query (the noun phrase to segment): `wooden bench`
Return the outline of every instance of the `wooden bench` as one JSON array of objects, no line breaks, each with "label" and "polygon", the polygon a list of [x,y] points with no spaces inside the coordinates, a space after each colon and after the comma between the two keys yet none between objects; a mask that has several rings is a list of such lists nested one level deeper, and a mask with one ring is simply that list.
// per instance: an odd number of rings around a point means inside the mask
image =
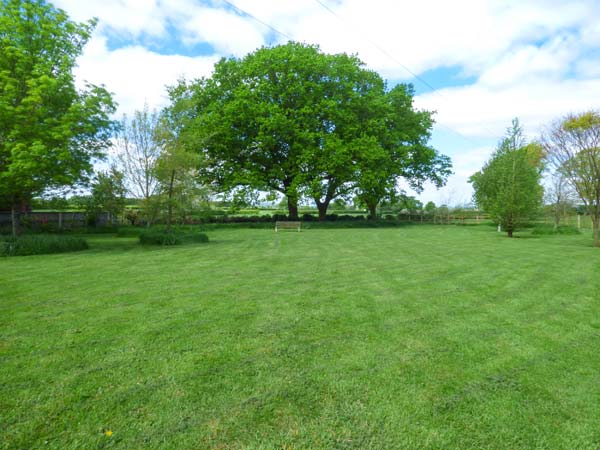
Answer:
[{"label": "wooden bench", "polygon": [[297,229],[298,232],[302,231],[301,230],[301,222],[299,221],[276,221],[275,224],[275,232],[278,232],[279,229],[283,230],[284,229]]}]

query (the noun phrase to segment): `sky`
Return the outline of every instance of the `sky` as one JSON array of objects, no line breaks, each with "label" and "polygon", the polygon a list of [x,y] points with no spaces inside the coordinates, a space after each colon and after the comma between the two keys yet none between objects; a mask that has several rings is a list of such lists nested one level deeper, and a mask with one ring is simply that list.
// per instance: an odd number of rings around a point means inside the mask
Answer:
[{"label": "sky", "polygon": [[292,40],[319,45],[324,53],[356,53],[369,68],[378,71],[392,86],[398,83],[413,83],[416,92],[415,107],[437,112],[431,143],[438,151],[452,157],[454,174],[442,190],[428,185],[418,198],[438,204],[461,205],[471,201],[472,191],[467,178],[483,166],[514,117],[519,117],[529,139],[536,139],[551,122],[569,113],[600,108],[600,0],[368,0],[53,0],[54,4],[68,12],[72,19],[83,22],[95,16],[99,23],[79,62],[76,74],[78,83],[104,84],[119,103],[118,117],[144,107],[161,108],[167,104],[166,87],[183,77],[189,79],[210,76],[214,63],[223,57],[241,57],[259,47],[275,45]]}]

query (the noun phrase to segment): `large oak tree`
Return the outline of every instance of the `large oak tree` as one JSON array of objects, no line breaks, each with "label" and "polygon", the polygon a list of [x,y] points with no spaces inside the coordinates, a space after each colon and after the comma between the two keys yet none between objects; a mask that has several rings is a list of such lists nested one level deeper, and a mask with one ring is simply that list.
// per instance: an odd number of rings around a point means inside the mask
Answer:
[{"label": "large oak tree", "polygon": [[[322,53],[317,46],[291,42],[285,45],[260,49],[242,58],[222,59],[215,67],[213,76],[187,84],[183,82],[171,90],[172,108],[187,105],[184,138],[186,145],[204,154],[203,176],[218,190],[229,190],[242,186],[268,191],[277,191],[287,197],[289,217],[298,218],[297,201],[301,195],[313,198],[319,210],[319,215],[322,220],[331,201],[356,189],[362,192],[374,186],[379,191],[372,197],[377,204],[386,193],[395,188],[397,179],[402,176],[414,179],[416,184],[425,179],[444,180],[450,163],[425,145],[431,128],[430,113],[414,111],[412,107],[412,91],[404,85],[388,91],[379,75],[365,68],[362,62],[355,57],[344,54],[330,55]],[[383,179],[378,171],[384,163],[387,170]]]},{"label": "large oak tree", "polygon": [[356,170],[353,181],[357,198],[368,207],[370,218],[375,218],[377,206],[384,200],[393,201],[398,192],[398,182],[400,178],[404,180],[416,191],[420,191],[426,181],[430,181],[437,187],[443,186],[451,172],[451,160],[446,156],[441,154],[428,145],[433,124],[432,112],[416,110],[413,106],[413,98],[414,94],[412,86],[400,84],[388,91],[383,93],[378,101],[372,103],[373,109],[365,126],[362,136],[353,143],[356,149]]}]

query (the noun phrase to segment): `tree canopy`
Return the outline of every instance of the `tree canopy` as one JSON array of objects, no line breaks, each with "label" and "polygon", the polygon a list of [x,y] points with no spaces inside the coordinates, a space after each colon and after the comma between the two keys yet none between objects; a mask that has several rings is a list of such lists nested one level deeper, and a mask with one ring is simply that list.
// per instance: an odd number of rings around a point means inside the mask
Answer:
[{"label": "tree canopy", "polygon": [[537,214],[542,203],[543,195],[543,189],[540,183],[543,168],[542,161],[543,152],[541,146],[536,143],[526,143],[519,122],[516,118],[493,154],[481,170],[470,177],[469,182],[473,185],[475,203],[506,231],[509,237],[513,237],[513,232]]},{"label": "tree canopy", "polygon": [[[242,58],[221,59],[211,77],[188,83],[183,82],[171,90],[172,108],[185,103],[188,113],[181,116],[186,122],[183,138],[187,146],[201,153],[204,160],[202,175],[218,190],[226,190],[241,186],[267,191],[276,191],[286,196],[290,217],[296,218],[298,199],[303,195],[314,199],[322,219],[331,200],[355,190],[375,204],[396,188],[397,179],[404,176],[417,187],[428,178],[442,185],[449,172],[450,161],[426,145],[432,125],[431,112],[415,111],[412,105],[412,88],[403,84],[389,91],[379,75],[367,69],[357,57],[344,54],[327,55],[316,46],[290,42],[285,45],[260,49]],[[380,171],[385,165],[385,175]]]},{"label": "tree canopy", "polygon": [[584,204],[592,220],[594,241],[594,247],[600,247],[599,229],[600,225],[600,113],[596,111],[588,111],[578,114],[571,114],[553,124],[544,136],[543,142],[547,155],[548,162],[565,178]]},{"label": "tree canopy", "polygon": [[95,21],[76,23],[70,20],[65,12],[42,0],[5,0],[0,5],[0,193],[3,202],[11,205],[14,214],[21,204],[29,202],[31,198],[47,189],[71,185],[92,172],[92,158],[103,156],[113,130],[113,123],[108,116],[115,111],[111,96],[103,87],[88,85],[83,91],[75,87],[73,72],[76,62],[95,25]]}]

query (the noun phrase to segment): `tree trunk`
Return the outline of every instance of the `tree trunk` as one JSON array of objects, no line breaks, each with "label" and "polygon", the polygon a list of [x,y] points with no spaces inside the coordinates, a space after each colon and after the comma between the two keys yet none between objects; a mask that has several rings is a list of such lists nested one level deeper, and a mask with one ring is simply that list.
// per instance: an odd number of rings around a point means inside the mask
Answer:
[{"label": "tree trunk", "polygon": [[298,200],[297,196],[293,196],[287,195],[288,211],[288,216],[290,220],[297,220],[299,219],[298,214]]},{"label": "tree trunk", "polygon": [[513,231],[512,229],[508,229],[507,232],[507,236],[510,238],[514,237],[513,236]]},{"label": "tree trunk", "polygon": [[366,206],[368,206],[369,212],[369,219],[372,220],[376,220],[377,216],[376,210],[377,208],[377,203],[370,203]]},{"label": "tree trunk", "polygon": [[168,197],[168,208],[167,225],[166,229],[167,233],[169,233],[171,229],[172,215],[172,207],[173,187],[175,174],[175,170],[172,170],[171,176],[170,179]]},{"label": "tree trunk", "polygon": [[325,221],[326,219],[327,210],[331,200],[327,199],[325,201],[321,202],[315,198],[315,202],[317,206],[318,212],[318,220],[321,221]]},{"label": "tree trunk", "polygon": [[12,235],[15,237],[19,235],[20,235],[21,231],[20,224],[20,214],[18,210],[17,211],[17,206],[14,201],[11,206],[11,215]]}]

